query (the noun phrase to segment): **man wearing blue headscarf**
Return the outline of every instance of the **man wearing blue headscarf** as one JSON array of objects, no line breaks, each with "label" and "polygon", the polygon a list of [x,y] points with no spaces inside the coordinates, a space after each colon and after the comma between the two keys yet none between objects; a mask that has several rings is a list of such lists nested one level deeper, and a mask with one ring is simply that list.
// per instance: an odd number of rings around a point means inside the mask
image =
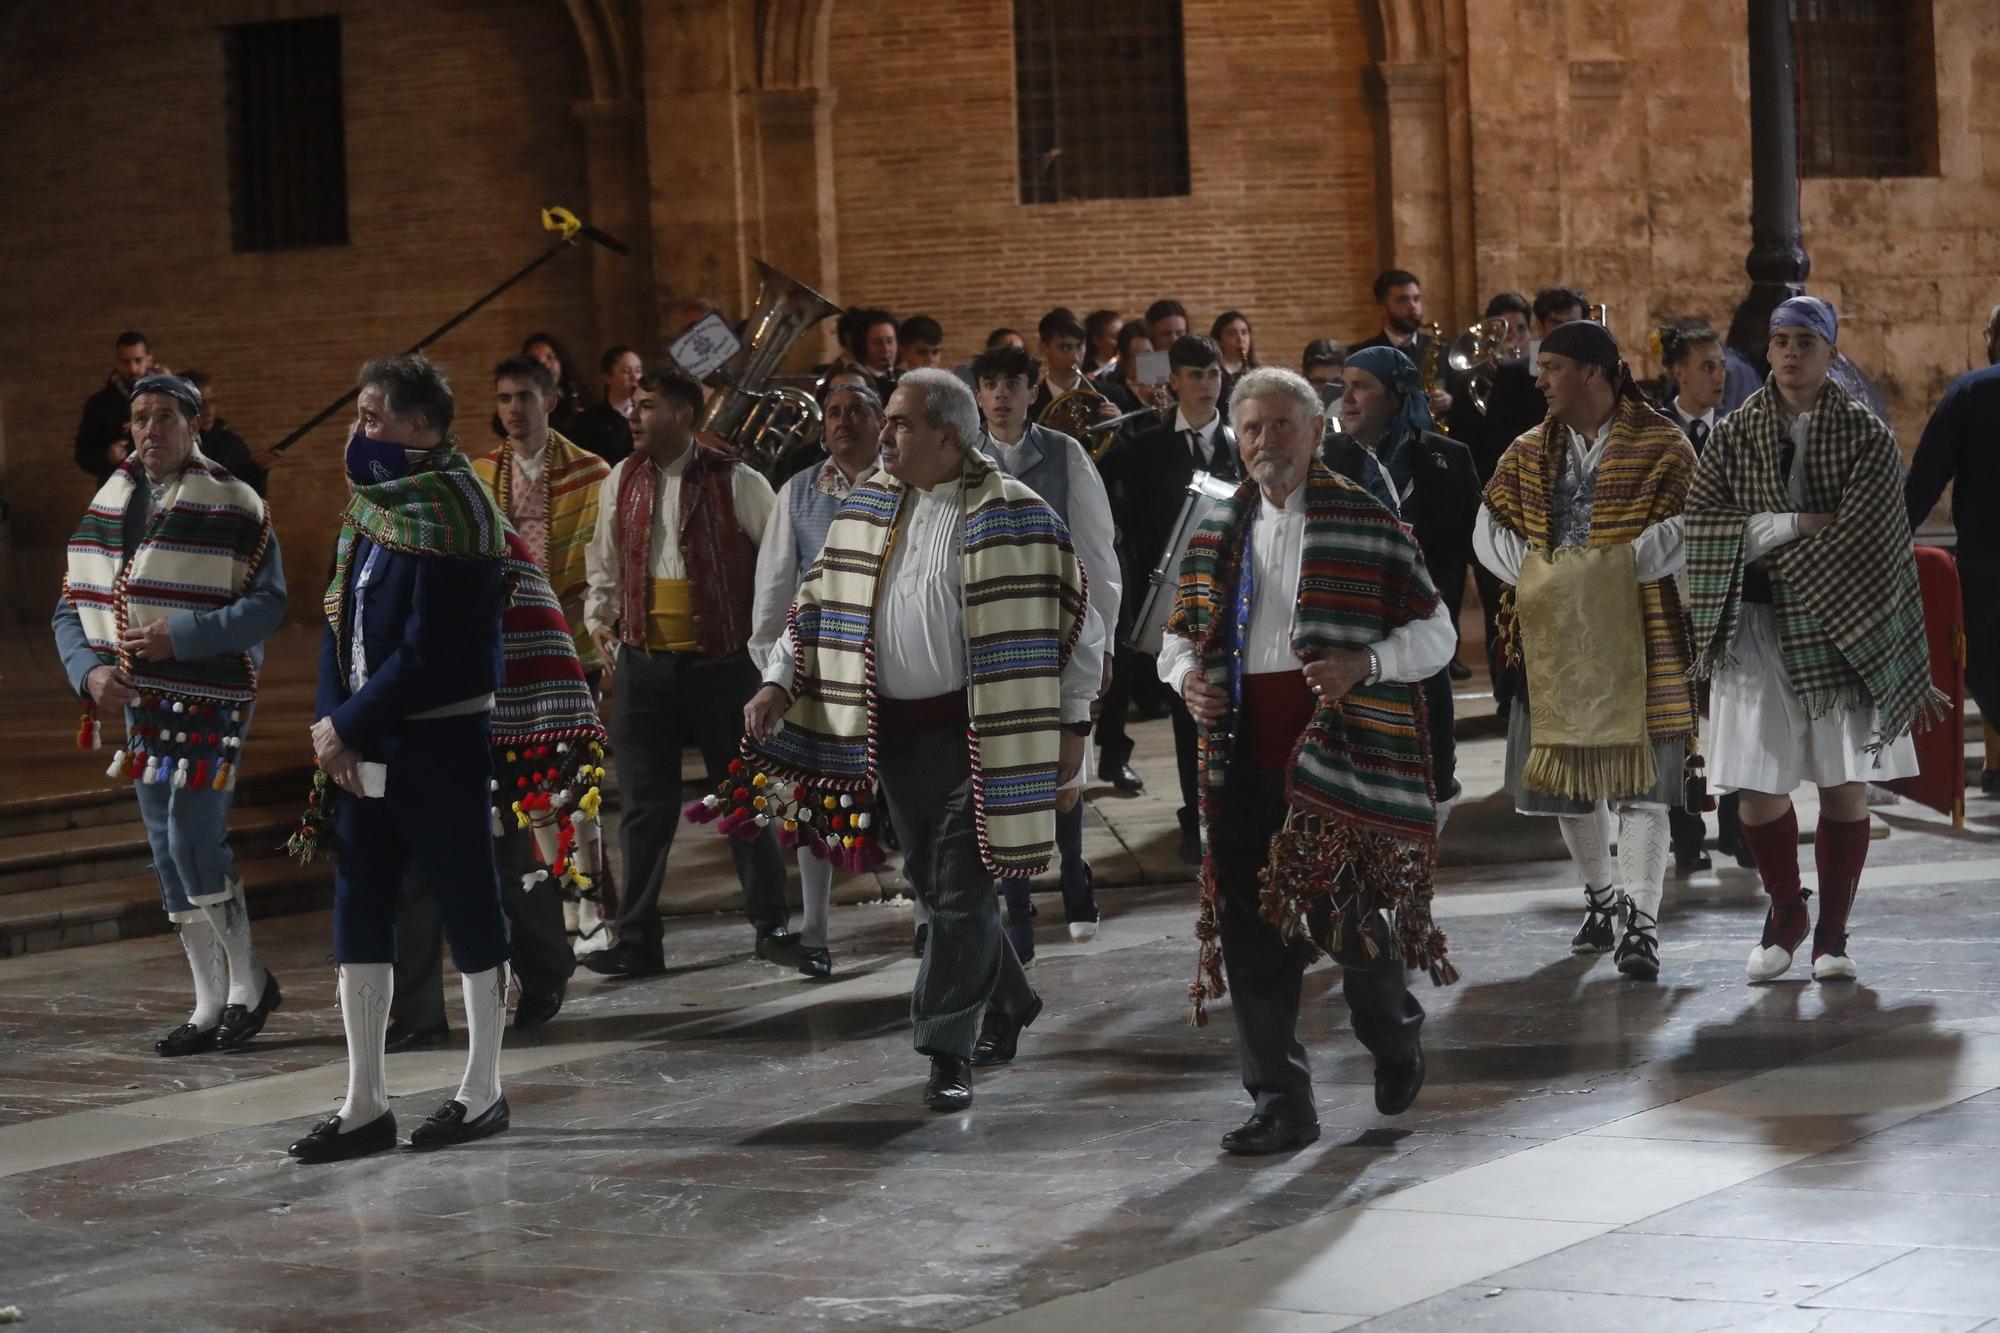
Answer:
[{"label": "man wearing blue headscarf", "polygon": [[[1373,345],[1350,353],[1341,370],[1340,432],[1330,436],[1321,452],[1329,467],[1360,484],[1413,530],[1435,586],[1456,625],[1482,489],[1468,447],[1433,431],[1433,417],[1415,365],[1401,349]],[[1433,761],[1433,784],[1441,827],[1460,788],[1455,778],[1454,719],[1449,669],[1430,677],[1424,684]]]}]

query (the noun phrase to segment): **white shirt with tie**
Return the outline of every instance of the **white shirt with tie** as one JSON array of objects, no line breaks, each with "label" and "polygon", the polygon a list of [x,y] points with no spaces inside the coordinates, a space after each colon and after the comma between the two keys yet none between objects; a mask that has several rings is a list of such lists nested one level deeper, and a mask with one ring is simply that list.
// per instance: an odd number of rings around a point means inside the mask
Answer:
[{"label": "white shirt with tie", "polygon": [[1216,441],[1221,424],[1220,413],[1212,415],[1206,424],[1198,428],[1190,424],[1182,409],[1177,408],[1174,425],[1177,437],[1185,441],[1192,434],[1194,441],[1193,460],[1197,468],[1203,471],[1213,471],[1217,446]]}]

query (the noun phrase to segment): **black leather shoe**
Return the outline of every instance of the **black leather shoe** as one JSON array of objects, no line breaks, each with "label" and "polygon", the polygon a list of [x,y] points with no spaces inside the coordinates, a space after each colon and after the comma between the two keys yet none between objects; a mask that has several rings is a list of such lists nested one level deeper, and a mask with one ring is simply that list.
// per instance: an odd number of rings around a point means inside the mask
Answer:
[{"label": "black leather shoe", "polygon": [[221,1025],[205,1030],[197,1029],[192,1023],[183,1023],[154,1043],[155,1054],[164,1057],[177,1057],[205,1053],[216,1050]]},{"label": "black leather shoe", "polygon": [[815,947],[801,946],[797,966],[797,970],[803,975],[814,980],[830,978],[833,968],[830,952],[826,947]]},{"label": "black leather shoe", "polygon": [[1025,1014],[1017,1019],[990,1007],[985,1015],[970,1063],[976,1067],[1003,1065],[1012,1061],[1016,1054],[1020,1031],[1031,1024],[1042,1010],[1042,1000],[1036,995]]},{"label": "black leather shoe", "polygon": [[336,1114],[319,1123],[304,1137],[290,1145],[288,1154],[304,1163],[324,1163],[351,1159],[391,1149],[396,1145],[397,1127],[393,1112],[385,1112],[373,1121],[349,1133],[340,1133],[341,1117]]},{"label": "black leather shoe", "polygon": [[393,1054],[414,1050],[432,1049],[444,1046],[449,1041],[450,1032],[447,1026],[429,1027],[419,1027],[392,1021],[385,1033],[384,1054]]},{"label": "black leather shoe", "polygon": [[1181,835],[1178,850],[1179,859],[1185,864],[1199,866],[1202,862],[1202,846],[1198,831],[1186,830]]},{"label": "black leather shoe", "polygon": [[1220,1145],[1225,1152],[1235,1155],[1267,1155],[1298,1150],[1316,1141],[1321,1134],[1317,1121],[1296,1121],[1274,1111],[1261,1111],[1253,1114],[1242,1126],[1224,1135]]},{"label": "black leather shoe", "polygon": [[802,959],[803,947],[796,934],[781,928],[769,931],[760,931],[757,935],[753,952],[757,958],[785,967],[800,968]]},{"label": "black leather shoe", "polygon": [[621,941],[607,949],[585,955],[580,964],[595,974],[618,977],[641,977],[661,975],[665,972],[663,959],[658,953],[647,950],[636,944]]},{"label": "black leather shoe", "polygon": [[1117,791],[1126,794],[1141,794],[1145,788],[1144,781],[1128,763],[1111,764],[1104,763],[1099,765],[1098,774],[1099,781],[1111,784]]},{"label": "black leather shoe", "polygon": [[1375,1081],[1375,1103],[1380,1114],[1387,1116],[1400,1115],[1412,1105],[1423,1085],[1425,1078],[1425,1062],[1421,1047],[1419,1047],[1414,1061],[1410,1066],[1394,1067],[1378,1064]]},{"label": "black leather shoe", "polygon": [[566,988],[560,984],[551,989],[530,991],[524,989],[517,1005],[513,1025],[517,1031],[529,1031],[546,1024],[560,1012],[566,996]]},{"label": "black leather shoe", "polygon": [[924,1093],[925,1104],[931,1109],[944,1112],[963,1110],[971,1104],[972,1096],[970,1065],[965,1061],[951,1056],[933,1055],[930,1075],[927,1080]]},{"label": "black leather shoe", "polygon": [[1454,658],[1449,662],[1447,667],[1449,679],[1454,682],[1462,682],[1470,679],[1472,675],[1471,669],[1462,662]]},{"label": "black leather shoe", "polygon": [[274,975],[267,971],[267,979],[258,1003],[253,1009],[238,1005],[225,1005],[217,1032],[216,1049],[229,1050],[245,1044],[261,1032],[269,1015],[281,1006],[282,997],[279,985]]},{"label": "black leather shoe", "polygon": [[1676,873],[1685,876],[1712,869],[1713,863],[1710,854],[1698,847],[1678,849],[1674,851]]},{"label": "black leather shoe", "polygon": [[446,1102],[412,1133],[409,1144],[413,1150],[424,1151],[466,1143],[501,1133],[510,1128],[510,1113],[507,1099],[503,1096],[481,1115],[471,1120],[465,1119],[465,1106],[455,1099]]},{"label": "black leather shoe", "polygon": [[912,952],[913,957],[920,959],[924,956],[929,928],[927,923],[921,923],[915,926],[913,939]]}]

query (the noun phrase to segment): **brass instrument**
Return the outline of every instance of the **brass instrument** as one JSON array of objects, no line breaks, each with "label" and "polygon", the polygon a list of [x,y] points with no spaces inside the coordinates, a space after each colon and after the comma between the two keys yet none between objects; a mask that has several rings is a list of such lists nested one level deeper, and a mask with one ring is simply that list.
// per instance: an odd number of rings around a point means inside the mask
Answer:
[{"label": "brass instrument", "polygon": [[1467,390],[1472,405],[1482,416],[1487,413],[1497,370],[1503,365],[1519,363],[1525,359],[1521,353],[1509,350],[1506,345],[1508,326],[1505,318],[1495,317],[1474,323],[1453,343],[1446,354],[1446,362],[1453,371],[1468,375]]},{"label": "brass instrument", "polygon": [[747,327],[742,347],[718,373],[724,384],[705,409],[698,427],[731,445],[751,467],[769,474],[787,454],[816,445],[823,425],[823,413],[814,396],[796,387],[773,384],[775,371],[800,337],[824,318],[841,313],[841,307],[759,259],[760,295]]},{"label": "brass instrument", "polygon": [[1608,304],[1600,303],[1590,304],[1587,313],[1589,318],[1595,322],[1608,326]]},{"label": "brass instrument", "polygon": [[1038,418],[1037,423],[1072,437],[1081,443],[1094,461],[1101,461],[1119,437],[1122,428],[1135,420],[1151,415],[1164,419],[1164,413],[1175,405],[1169,398],[1163,406],[1143,408],[1107,419],[1101,416],[1101,406],[1109,400],[1085,376],[1082,386],[1055,396]]},{"label": "brass instrument", "polygon": [[[1418,369],[1420,390],[1427,396],[1439,387],[1439,360],[1445,346],[1440,325],[1432,323],[1426,326],[1427,339]],[[1440,433],[1449,435],[1449,426],[1443,419],[1435,419],[1434,427]]]}]

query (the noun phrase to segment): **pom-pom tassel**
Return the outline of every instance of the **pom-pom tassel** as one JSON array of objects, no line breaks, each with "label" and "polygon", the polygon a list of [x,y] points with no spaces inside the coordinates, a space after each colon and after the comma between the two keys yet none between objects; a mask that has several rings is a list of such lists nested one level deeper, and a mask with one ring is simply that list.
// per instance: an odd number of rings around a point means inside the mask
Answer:
[{"label": "pom-pom tassel", "polygon": [[126,775],[128,768],[128,758],[125,750],[120,747],[115,753],[109,766],[106,771],[106,776],[115,779]]}]

